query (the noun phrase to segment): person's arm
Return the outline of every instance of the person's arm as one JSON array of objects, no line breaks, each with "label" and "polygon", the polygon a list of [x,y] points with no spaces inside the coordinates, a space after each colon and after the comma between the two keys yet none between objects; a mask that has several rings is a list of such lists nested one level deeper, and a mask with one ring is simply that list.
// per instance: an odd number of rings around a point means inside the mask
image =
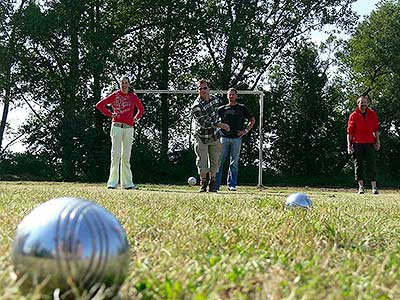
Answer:
[{"label": "person's arm", "polygon": [[192,109],[191,114],[199,125],[203,128],[211,128],[215,125],[213,122],[212,118],[205,114],[198,104],[192,107]]},{"label": "person's arm", "polygon": [[255,117],[251,117],[245,129],[240,131],[239,130],[238,136],[241,137],[247,134],[253,127],[256,121],[255,122]]},{"label": "person's arm", "polygon": [[374,139],[374,146],[376,151],[379,151],[380,147],[380,138],[378,130],[379,130],[379,123],[377,115],[375,113],[375,124],[373,133]]},{"label": "person's arm", "polygon": [[230,131],[230,126],[228,124],[224,123],[223,122],[223,116],[224,106],[222,106],[218,108],[218,112],[217,113],[218,117],[217,122],[215,127],[220,128],[226,131]]},{"label": "person's arm", "polygon": [[380,141],[379,132],[377,131],[373,133],[375,142],[374,144],[376,152],[377,151],[379,151],[380,147]]},{"label": "person's arm", "polygon": [[355,123],[354,116],[355,115],[351,114],[348,121],[347,128],[347,151],[350,155],[354,153],[354,151],[353,142],[352,142],[355,130]]},{"label": "person's arm", "polygon": [[230,131],[230,126],[228,124],[224,123],[217,123],[216,126],[217,127],[222,129],[228,132]]},{"label": "person's arm", "polygon": [[246,106],[243,107],[244,111],[244,115],[247,120],[249,120],[247,124],[245,129],[238,132],[238,136],[241,137],[247,134],[253,127],[255,123],[255,118]]},{"label": "person's arm", "polygon": [[202,109],[197,105],[195,105],[192,109],[192,114],[197,123],[203,128],[207,129],[208,128],[214,128],[216,127],[221,128],[227,131],[231,130],[230,129],[228,124],[223,123],[219,122],[215,123],[213,118],[203,113]]},{"label": "person's arm", "polygon": [[348,133],[347,136],[347,150],[348,154],[351,154],[349,155],[353,154],[354,150],[353,143],[352,145],[352,140],[353,136],[352,135]]},{"label": "person's arm", "polygon": [[96,104],[96,108],[104,115],[108,117],[116,117],[114,116],[116,115],[106,108],[106,106],[110,104],[114,101],[115,97],[115,93],[114,93],[109,96],[101,100]]},{"label": "person's arm", "polygon": [[135,95],[135,99],[134,101],[136,109],[137,107],[137,112],[135,116],[134,115],[134,119],[135,123],[137,121],[143,116],[144,112],[144,107],[140,99]]}]

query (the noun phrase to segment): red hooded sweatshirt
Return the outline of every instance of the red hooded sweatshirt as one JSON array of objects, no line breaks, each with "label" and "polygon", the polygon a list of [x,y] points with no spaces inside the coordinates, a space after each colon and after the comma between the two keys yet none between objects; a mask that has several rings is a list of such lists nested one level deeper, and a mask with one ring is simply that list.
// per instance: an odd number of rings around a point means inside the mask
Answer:
[{"label": "red hooded sweatshirt", "polygon": [[375,112],[371,109],[367,108],[365,118],[362,114],[358,106],[356,109],[349,117],[347,129],[348,134],[352,135],[352,143],[362,143],[373,144],[375,141],[373,133],[378,131],[378,118]]},{"label": "red hooded sweatshirt", "polygon": [[[119,90],[113,93],[109,96],[101,100],[96,104],[96,108],[102,113],[106,116],[111,117],[112,113],[105,106],[111,104],[113,111],[116,115],[112,120],[112,122],[117,122],[127,124],[133,126],[135,118],[137,120],[141,118],[144,112],[144,108],[138,96],[134,93],[128,93],[126,94]],[[136,107],[137,112],[134,118],[134,111]]]}]

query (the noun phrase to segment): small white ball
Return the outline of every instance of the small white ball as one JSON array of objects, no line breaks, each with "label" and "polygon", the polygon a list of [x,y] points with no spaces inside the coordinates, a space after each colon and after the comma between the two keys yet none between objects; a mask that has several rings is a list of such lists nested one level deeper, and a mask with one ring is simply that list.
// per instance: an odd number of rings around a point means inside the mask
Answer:
[{"label": "small white ball", "polygon": [[195,177],[189,177],[187,183],[188,181],[189,186],[193,186],[196,185],[197,181]]}]

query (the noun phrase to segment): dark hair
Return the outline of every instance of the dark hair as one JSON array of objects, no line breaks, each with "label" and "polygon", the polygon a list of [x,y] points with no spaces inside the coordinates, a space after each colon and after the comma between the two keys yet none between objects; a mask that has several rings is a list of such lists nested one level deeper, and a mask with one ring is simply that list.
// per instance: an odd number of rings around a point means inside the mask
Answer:
[{"label": "dark hair", "polygon": [[230,93],[228,92],[233,91],[237,94],[238,94],[238,92],[236,88],[230,87],[227,92]]},{"label": "dark hair", "polygon": [[132,82],[130,81],[129,77],[125,76],[123,76],[120,78],[120,82],[123,82],[121,81],[126,80],[130,83]]},{"label": "dark hair", "polygon": [[357,105],[361,99],[364,99],[368,101],[367,97],[363,95],[359,96],[357,98]]},{"label": "dark hair", "polygon": [[207,84],[208,88],[209,86],[209,81],[205,79],[201,79],[197,82],[197,86],[200,86],[202,84]]}]

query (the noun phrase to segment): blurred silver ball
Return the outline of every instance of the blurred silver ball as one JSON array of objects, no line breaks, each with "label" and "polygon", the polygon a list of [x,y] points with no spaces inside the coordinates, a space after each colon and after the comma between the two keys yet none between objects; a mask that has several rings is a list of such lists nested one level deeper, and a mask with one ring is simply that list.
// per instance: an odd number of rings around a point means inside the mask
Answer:
[{"label": "blurred silver ball", "polygon": [[12,248],[12,260],[17,277],[23,279],[22,291],[31,291],[39,284],[46,283],[41,292],[43,294],[52,293],[57,290],[67,298],[72,294],[71,287],[77,288],[79,292],[87,291],[92,292],[100,288],[106,288],[110,298],[117,293],[127,274],[129,263],[129,246],[125,232],[116,218],[104,208],[86,199],[64,197],[50,200],[38,206],[28,215],[19,224]]},{"label": "blurred silver ball", "polygon": [[296,207],[307,208],[311,208],[312,206],[312,202],[308,195],[307,195],[303,193],[293,193],[287,197],[285,204],[285,206],[289,208]]},{"label": "blurred silver ball", "polygon": [[189,176],[188,181],[189,186],[193,186],[196,185],[197,181],[195,177],[190,177]]}]

